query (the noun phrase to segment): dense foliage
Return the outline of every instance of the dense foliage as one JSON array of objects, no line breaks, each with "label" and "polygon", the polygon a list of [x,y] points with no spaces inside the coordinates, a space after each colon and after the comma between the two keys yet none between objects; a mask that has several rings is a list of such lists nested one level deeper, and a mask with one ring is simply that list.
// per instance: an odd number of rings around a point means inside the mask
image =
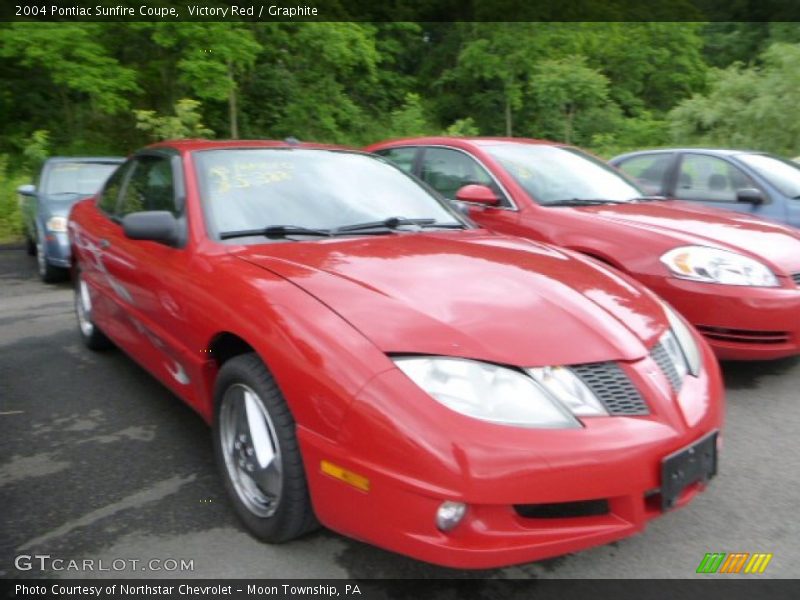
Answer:
[{"label": "dense foliage", "polygon": [[591,23],[337,23],[18,23],[0,26],[0,239],[16,228],[12,184],[29,175],[44,154],[125,154],[155,139],[180,136],[295,138],[358,145],[393,136],[433,133],[530,136],[561,140],[588,147],[603,155],[648,146],[700,143],[756,147],[793,155],[800,154],[800,122],[789,111],[800,101],[800,28],[797,24]]}]

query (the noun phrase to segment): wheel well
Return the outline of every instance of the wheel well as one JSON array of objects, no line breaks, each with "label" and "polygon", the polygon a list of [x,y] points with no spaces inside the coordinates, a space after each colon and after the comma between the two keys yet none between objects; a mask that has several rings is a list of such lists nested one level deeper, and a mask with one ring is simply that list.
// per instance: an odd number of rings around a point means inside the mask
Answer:
[{"label": "wheel well", "polygon": [[208,349],[219,367],[235,356],[255,351],[246,341],[232,333],[225,332],[215,336]]}]

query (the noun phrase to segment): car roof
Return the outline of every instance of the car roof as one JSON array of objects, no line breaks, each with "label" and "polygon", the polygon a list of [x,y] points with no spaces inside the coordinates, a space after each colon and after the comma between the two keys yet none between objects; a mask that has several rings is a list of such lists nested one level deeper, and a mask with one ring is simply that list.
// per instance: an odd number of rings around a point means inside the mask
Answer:
[{"label": "car roof", "polygon": [[680,147],[678,148],[658,148],[629,152],[613,157],[609,162],[614,162],[639,155],[648,154],[673,153],[679,152],[686,153],[701,153],[716,156],[734,156],[744,154],[766,154],[765,152],[752,150],[742,149],[709,148],[705,147]]},{"label": "car roof", "polygon": [[76,157],[58,156],[47,158],[46,162],[50,163],[67,162],[104,163],[122,163],[125,159],[124,157],[108,156],[95,156],[91,157],[85,156]]},{"label": "car roof", "polygon": [[494,145],[509,144],[524,144],[558,146],[565,146],[565,144],[548,140],[528,138],[500,137],[464,137],[442,136],[427,136],[423,137],[415,137],[385,140],[381,142],[369,145],[370,147],[400,145],[441,145],[469,147],[468,146],[486,147]]},{"label": "car roof", "polygon": [[339,150],[353,150],[344,146],[326,144],[289,141],[263,140],[219,140],[197,139],[178,139],[159,142],[148,146],[144,149],[172,148],[181,152],[188,152],[221,149],[274,148],[293,148]]}]

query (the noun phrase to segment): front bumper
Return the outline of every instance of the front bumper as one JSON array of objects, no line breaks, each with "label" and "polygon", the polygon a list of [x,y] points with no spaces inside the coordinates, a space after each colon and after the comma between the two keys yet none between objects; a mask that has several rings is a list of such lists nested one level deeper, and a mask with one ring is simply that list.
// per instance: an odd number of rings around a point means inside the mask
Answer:
[{"label": "front bumper", "polygon": [[[585,427],[577,430],[535,430],[489,425],[492,435],[486,435],[487,425],[434,406],[427,413],[414,410],[407,379],[397,371],[385,372],[361,392],[343,426],[338,443],[301,428],[299,434],[314,508],[320,521],[330,528],[351,537],[428,562],[456,568],[492,568],[538,560],[613,541],[642,531],[649,520],[662,514],[659,494],[662,459],[720,428],[723,420],[723,390],[718,370],[709,348],[704,345],[704,369],[698,378],[687,377],[680,394],[680,404],[700,407],[687,417],[676,401],[650,403],[652,413],[645,417],[604,417],[584,420]],[[445,499],[468,504],[465,519],[449,533],[440,532],[435,525],[435,512]],[[369,491],[363,491],[321,472],[322,460],[332,462],[369,480]],[[675,506],[684,506],[706,486],[697,482],[684,489]],[[641,360],[641,372],[651,375],[647,359]]]},{"label": "front bumper", "polygon": [[643,282],[673,305],[704,337],[713,348],[718,358],[724,360],[765,360],[776,359],[800,354],[800,285],[791,283],[795,287],[761,288],[700,283],[674,278],[665,278]]},{"label": "front bumper", "polygon": [[44,239],[46,254],[46,259],[49,264],[68,269],[71,265],[71,250],[67,232],[54,232],[46,231]]}]

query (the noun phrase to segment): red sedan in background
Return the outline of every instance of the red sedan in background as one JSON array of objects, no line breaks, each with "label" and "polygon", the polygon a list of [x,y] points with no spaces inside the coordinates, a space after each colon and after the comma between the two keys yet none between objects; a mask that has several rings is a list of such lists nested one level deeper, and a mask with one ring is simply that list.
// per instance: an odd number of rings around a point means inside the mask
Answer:
[{"label": "red sedan in background", "polygon": [[74,259],[75,305],[81,337],[93,350],[116,344],[212,424],[216,458],[233,506],[247,529],[259,539],[277,543],[300,536],[320,523],[349,536],[433,563],[468,568],[502,566],[570,552],[640,532],[650,518],[690,501],[717,471],[717,436],[723,420],[723,394],[718,367],[709,346],[667,304],[625,276],[565,250],[478,230],[449,206],[385,160],[363,153],[282,143],[185,141],[154,145],[132,156],[111,178],[97,197],[76,204],[69,222]]},{"label": "red sedan in background", "polygon": [[407,172],[416,175],[447,198],[468,203],[470,217],[487,229],[573,249],[613,266],[651,288],[677,308],[707,339],[720,359],[772,359],[800,354],[800,230],[756,218],[658,197],[646,196],[633,182],[602,161],[572,147],[542,141],[522,139],[429,137],[390,141],[371,145],[367,150],[389,158]]}]

